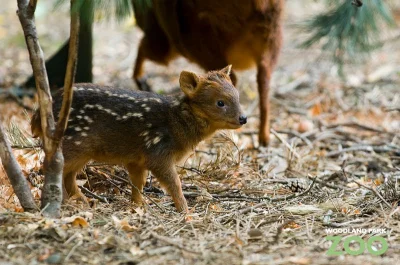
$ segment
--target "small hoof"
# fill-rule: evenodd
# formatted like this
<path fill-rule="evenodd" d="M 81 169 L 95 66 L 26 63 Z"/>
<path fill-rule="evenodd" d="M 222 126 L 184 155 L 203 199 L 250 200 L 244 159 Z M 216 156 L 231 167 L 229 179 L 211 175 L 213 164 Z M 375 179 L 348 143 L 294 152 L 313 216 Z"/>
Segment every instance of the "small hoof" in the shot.
<path fill-rule="evenodd" d="M 141 79 L 136 79 L 136 83 L 139 89 L 139 90 L 144 91 L 146 91 L 151 92 L 152 90 L 150 86 L 147 82 L 147 79 L 145 78 L 139 78 Z"/>
<path fill-rule="evenodd" d="M 266 147 L 268 146 L 270 142 L 270 138 L 268 134 L 268 136 L 263 135 L 259 135 L 259 146 Z"/>

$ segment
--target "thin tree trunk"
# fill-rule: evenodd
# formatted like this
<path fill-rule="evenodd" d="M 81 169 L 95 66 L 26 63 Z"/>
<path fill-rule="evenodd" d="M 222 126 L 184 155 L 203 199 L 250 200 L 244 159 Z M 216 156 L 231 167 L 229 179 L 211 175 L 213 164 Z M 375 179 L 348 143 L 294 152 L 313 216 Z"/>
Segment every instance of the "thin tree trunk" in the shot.
<path fill-rule="evenodd" d="M 79 12 L 71 12 L 70 38 L 69 41 L 69 53 L 65 77 L 64 84 L 64 89 L 62 106 L 60 111 L 56 129 L 53 136 L 54 141 L 57 143 L 57 149 L 53 157 L 49 160 L 45 160 L 44 167 L 46 170 L 46 174 L 42 197 L 42 207 L 46 207 L 46 211 L 53 215 L 53 213 L 59 213 L 62 196 L 62 173 L 64 162 L 61 145 L 61 141 L 68 122 L 73 96 L 73 86 L 76 69 L 77 59 L 77 54 L 79 34 Z M 73 0 L 71 0 L 71 9 L 72 11 Z"/>
<path fill-rule="evenodd" d="M 77 64 L 77 70 L 75 76 L 75 82 L 92 82 L 93 78 L 92 70 L 93 58 L 93 38 L 92 34 L 93 20 L 93 1 L 85 1 L 80 8 L 80 15 L 81 19 L 79 27 L 79 31 L 78 56 L 79 60 Z M 57 91 L 59 88 L 64 86 L 65 76 L 67 67 L 69 46 L 69 38 L 58 51 L 48 59 L 46 61 L 46 68 L 48 71 L 49 84 L 52 91 Z M 21 86 L 28 88 L 35 87 L 35 80 L 33 75 Z"/>
<path fill-rule="evenodd" d="M 40 104 L 40 114 L 43 137 L 43 143 L 45 155 L 44 167 L 45 181 L 42 196 L 42 203 L 43 215 L 51 217 L 59 217 L 62 198 L 62 172 L 64 161 L 61 146 L 61 142 L 67 123 L 69 115 L 72 98 L 72 86 L 76 69 L 76 64 L 77 56 L 76 49 L 79 27 L 79 16 L 77 12 L 71 15 L 70 43 L 69 56 L 67 67 L 67 72 L 65 81 L 67 85 L 64 88 L 63 108 L 59 115 L 60 118 L 56 128 L 52 108 L 52 101 L 48 79 L 44 61 L 44 56 L 38 41 L 34 19 L 34 13 L 36 8 L 37 0 L 17 0 L 18 4 L 18 14 L 24 33 L 29 53 Z M 71 0 L 71 6 L 75 3 Z"/>
<path fill-rule="evenodd" d="M 0 160 L 4 167 L 8 177 L 23 209 L 28 212 L 32 212 L 37 210 L 37 207 L 35 203 L 32 195 L 27 181 L 23 174 L 21 169 L 14 156 L 10 145 L 6 136 L 4 128 L 0 121 Z"/>

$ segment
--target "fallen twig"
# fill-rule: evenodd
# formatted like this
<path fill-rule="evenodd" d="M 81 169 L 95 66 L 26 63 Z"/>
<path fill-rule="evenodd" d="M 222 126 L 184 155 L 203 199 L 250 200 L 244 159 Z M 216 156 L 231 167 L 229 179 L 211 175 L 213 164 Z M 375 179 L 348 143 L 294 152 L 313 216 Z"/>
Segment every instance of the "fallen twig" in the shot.
<path fill-rule="evenodd" d="M 101 196 L 97 195 L 96 194 L 92 192 L 88 189 L 83 186 L 77 186 L 86 194 L 84 195 L 89 195 L 89 196 L 94 198 L 104 203 L 109 203 L 106 197 Z"/>
<path fill-rule="evenodd" d="M 390 208 L 392 208 L 392 205 L 386 201 L 378 191 L 361 183 L 356 180 L 353 179 L 352 181 L 358 185 L 367 189 L 371 191 L 383 202 Z"/>
<path fill-rule="evenodd" d="M 275 130 L 271 128 L 271 133 L 273 133 L 278 139 L 282 143 L 296 156 L 299 160 L 300 156 L 296 151 L 295 151 L 291 145 L 280 136 L 279 135 Z"/>
<path fill-rule="evenodd" d="M 396 150 L 396 149 L 386 145 L 382 146 L 362 145 L 358 145 L 347 148 L 342 148 L 344 149 L 329 152 L 324 156 L 327 157 L 333 157 L 346 152 L 360 151 L 364 151 L 373 152 L 371 151 L 378 152 L 400 152 L 400 150 Z"/>
<path fill-rule="evenodd" d="M 184 251 L 191 253 L 200 255 L 201 253 L 187 248 L 182 245 L 181 243 L 177 242 L 170 238 L 156 234 L 157 233 L 151 233 L 152 237 L 153 237 L 168 244 L 176 247 Z"/>
<path fill-rule="evenodd" d="M 285 201 L 291 199 L 300 197 L 305 195 L 311 190 L 314 185 L 315 181 L 316 178 L 312 178 L 313 181 L 308 188 L 308 189 L 301 193 L 296 195 L 297 194 L 292 194 L 288 196 L 279 197 L 275 198 L 263 197 L 264 201 L 253 206 L 246 208 L 243 209 L 239 211 L 239 214 L 244 214 L 249 212 L 257 208 L 264 206 L 268 203 L 274 202 Z"/>

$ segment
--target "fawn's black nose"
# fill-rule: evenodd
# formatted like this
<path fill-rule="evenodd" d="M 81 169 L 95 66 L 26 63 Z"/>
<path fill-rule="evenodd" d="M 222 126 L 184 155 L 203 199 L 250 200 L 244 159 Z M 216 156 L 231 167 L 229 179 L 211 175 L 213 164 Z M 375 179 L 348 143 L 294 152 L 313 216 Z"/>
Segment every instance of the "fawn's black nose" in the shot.
<path fill-rule="evenodd" d="M 247 117 L 245 115 L 241 115 L 239 118 L 239 123 L 242 125 L 247 123 Z"/>

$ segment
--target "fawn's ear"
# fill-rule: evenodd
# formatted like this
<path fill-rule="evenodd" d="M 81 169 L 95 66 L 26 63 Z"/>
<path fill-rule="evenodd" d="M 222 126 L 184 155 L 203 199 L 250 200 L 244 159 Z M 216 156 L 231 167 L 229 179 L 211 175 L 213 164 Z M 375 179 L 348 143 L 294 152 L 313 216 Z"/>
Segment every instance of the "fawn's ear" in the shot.
<path fill-rule="evenodd" d="M 200 79 L 199 78 L 195 73 L 186 71 L 182 71 L 180 75 L 180 80 L 179 78 L 180 86 L 181 88 L 185 95 L 186 95 L 189 97 L 191 97 L 194 93 L 198 84 Z"/>
<path fill-rule="evenodd" d="M 225 67 L 226 68 L 221 69 L 221 72 L 225 73 L 227 76 L 230 76 L 231 72 L 232 65 L 229 65 Z"/>

